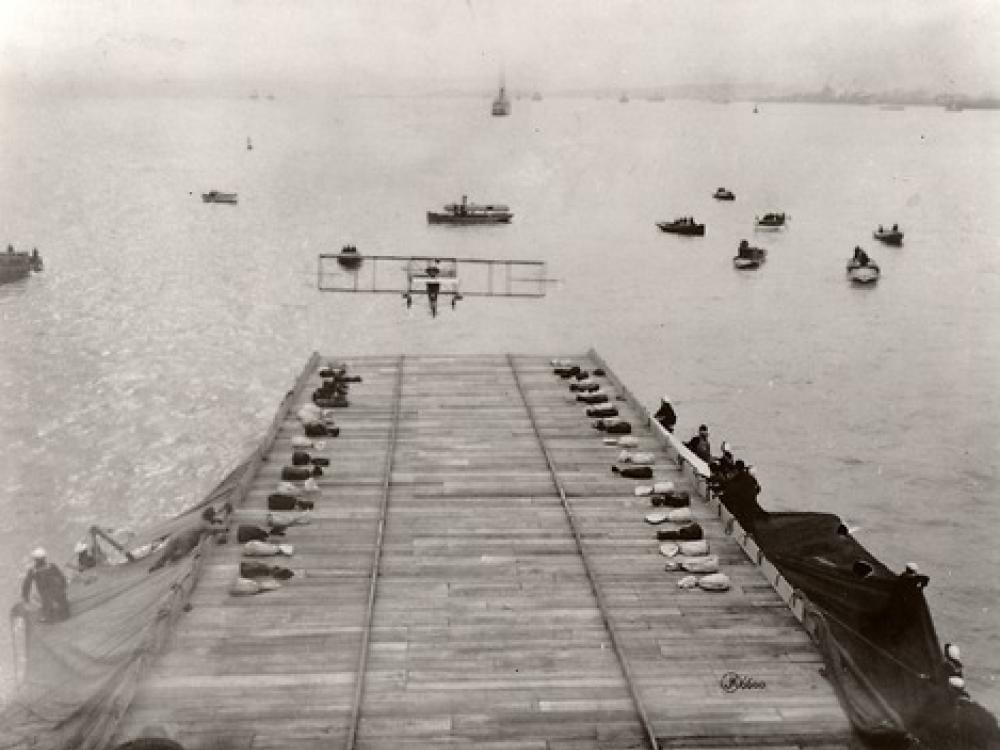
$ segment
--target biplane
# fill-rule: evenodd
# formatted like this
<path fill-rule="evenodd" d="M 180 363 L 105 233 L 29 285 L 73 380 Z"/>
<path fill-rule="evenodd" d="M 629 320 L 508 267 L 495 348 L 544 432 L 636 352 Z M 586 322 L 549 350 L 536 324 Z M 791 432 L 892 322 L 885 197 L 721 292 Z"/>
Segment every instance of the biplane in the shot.
<path fill-rule="evenodd" d="M 362 255 L 353 250 L 346 259 L 344 253 L 320 254 L 318 261 L 318 290 L 329 292 L 360 293 L 399 293 L 409 308 L 415 296 L 426 295 L 433 316 L 437 315 L 437 304 L 440 297 L 449 297 L 452 308 L 465 297 L 537 298 L 545 296 L 547 282 L 545 261 L 465 258 L 426 256 Z"/>

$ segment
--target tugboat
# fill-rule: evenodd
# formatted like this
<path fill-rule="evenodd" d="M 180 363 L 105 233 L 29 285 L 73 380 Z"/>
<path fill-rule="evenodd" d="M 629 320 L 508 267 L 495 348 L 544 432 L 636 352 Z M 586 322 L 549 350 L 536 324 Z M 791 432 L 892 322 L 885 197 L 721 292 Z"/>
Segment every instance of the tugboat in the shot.
<path fill-rule="evenodd" d="M 663 232 L 689 236 L 704 236 L 705 232 L 705 225 L 696 223 L 692 217 L 684 217 L 676 219 L 672 222 L 657 222 L 657 225 Z"/>
<path fill-rule="evenodd" d="M 508 206 L 499 204 L 480 205 L 468 202 L 467 196 L 463 194 L 461 203 L 444 205 L 443 212 L 427 212 L 428 223 L 435 224 L 484 224 L 509 223 L 513 215 Z"/>
<path fill-rule="evenodd" d="M 766 260 L 766 249 L 749 245 L 748 241 L 744 239 L 739 243 L 737 255 L 733 259 L 733 264 L 735 268 L 743 270 L 750 270 L 759 268 Z"/>
<path fill-rule="evenodd" d="M 346 245 L 341 248 L 340 254 L 337 257 L 337 263 L 346 270 L 356 270 L 363 264 L 363 257 L 358 252 L 356 246 L 352 245 Z"/>
<path fill-rule="evenodd" d="M 885 230 L 881 224 L 873 234 L 873 238 L 882 242 L 888 245 L 901 246 L 904 236 L 902 231 L 898 229 L 898 224 L 893 224 L 891 230 Z"/>
<path fill-rule="evenodd" d="M 0 253 L 0 283 L 6 283 L 27 277 L 32 272 L 37 273 L 43 271 L 43 262 L 36 248 L 29 253 L 24 251 L 15 251 L 12 245 L 8 245 L 5 253 Z"/>
<path fill-rule="evenodd" d="M 777 230 L 783 228 L 786 223 L 786 216 L 784 212 L 768 212 L 762 217 L 755 217 L 755 228 L 763 230 Z"/>
<path fill-rule="evenodd" d="M 735 201 L 735 196 L 733 192 L 729 190 L 724 187 L 718 187 L 713 196 L 716 200 L 731 201 Z"/>
<path fill-rule="evenodd" d="M 858 245 L 854 251 L 853 257 L 846 263 L 846 270 L 849 278 L 854 284 L 863 285 L 873 285 L 880 279 L 880 269 L 877 264 L 873 262 L 865 251 Z"/>
<path fill-rule="evenodd" d="M 238 193 L 227 193 L 213 190 L 201 195 L 203 202 L 208 203 L 218 203 L 234 205 L 238 203 Z"/>

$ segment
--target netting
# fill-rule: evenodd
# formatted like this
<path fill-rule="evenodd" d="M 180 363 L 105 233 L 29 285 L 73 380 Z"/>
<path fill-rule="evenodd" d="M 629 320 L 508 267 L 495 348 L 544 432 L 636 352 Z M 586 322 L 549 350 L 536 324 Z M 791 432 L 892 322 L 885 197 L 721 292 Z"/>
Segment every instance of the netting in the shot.
<path fill-rule="evenodd" d="M 179 561 L 150 571 L 160 545 L 169 537 L 195 529 L 204 523 L 200 513 L 210 506 L 218 512 L 235 496 L 250 461 L 235 468 L 207 497 L 178 516 L 134 536 L 125 546 L 128 557 L 110 545 L 97 556 L 104 562 L 71 578 L 68 588 L 70 618 L 61 622 L 40 622 L 37 613 L 18 605 L 11 611 L 12 623 L 21 652 L 16 660 L 24 667 L 24 676 L 12 701 L 0 714 L 0 749 L 5 750 L 104 750 L 152 658 L 161 650 L 195 583 L 205 545 L 214 543 L 210 534 Z"/>

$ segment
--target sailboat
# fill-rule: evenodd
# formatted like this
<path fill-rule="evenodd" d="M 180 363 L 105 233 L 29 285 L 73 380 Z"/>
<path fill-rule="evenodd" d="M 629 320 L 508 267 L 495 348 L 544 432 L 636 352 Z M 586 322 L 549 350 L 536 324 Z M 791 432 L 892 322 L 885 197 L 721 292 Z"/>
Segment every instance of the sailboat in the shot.
<path fill-rule="evenodd" d="M 511 108 L 511 104 L 509 99 L 506 94 L 502 78 L 497 97 L 492 104 L 492 116 L 506 116 L 510 114 Z"/>

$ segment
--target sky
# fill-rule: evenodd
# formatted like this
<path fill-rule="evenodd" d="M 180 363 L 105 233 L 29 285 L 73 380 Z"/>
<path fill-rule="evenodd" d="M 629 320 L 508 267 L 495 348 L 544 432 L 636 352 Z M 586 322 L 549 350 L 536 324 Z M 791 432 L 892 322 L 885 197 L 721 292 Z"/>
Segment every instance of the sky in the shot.
<path fill-rule="evenodd" d="M 1000 2 L 993 0 L 280 0 L 0 0 L 0 80 L 37 86 L 74 84 L 100 86 L 123 81 L 138 85 L 200 86 L 218 90 L 314 86 L 345 95 L 421 93 L 451 89 L 468 90 L 494 86 L 502 73 L 512 89 L 551 91 L 596 88 L 636 88 L 686 84 L 767 84 L 797 90 L 822 88 L 880 90 L 920 88 L 940 93 L 1000 94 Z"/>

